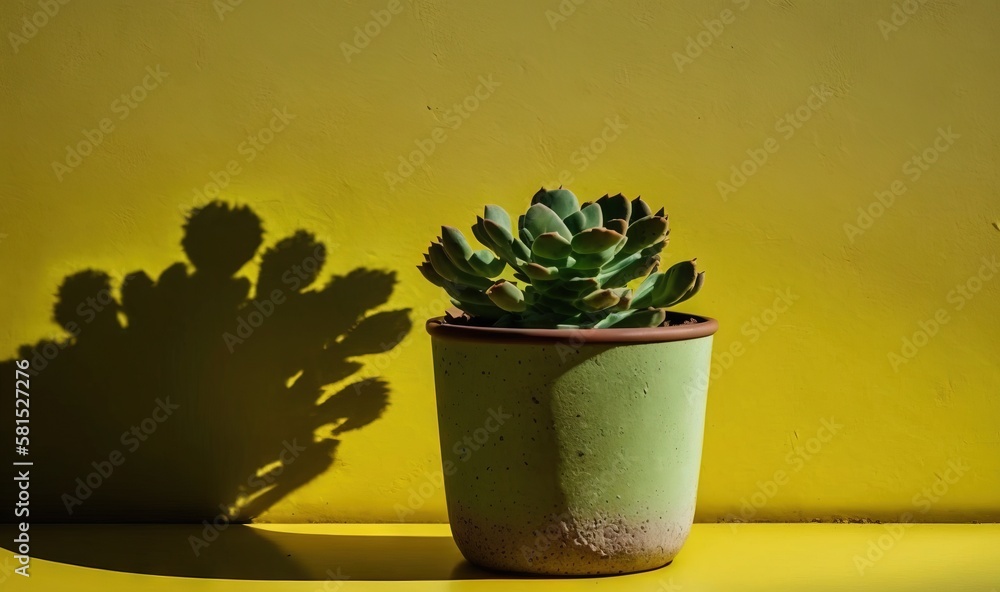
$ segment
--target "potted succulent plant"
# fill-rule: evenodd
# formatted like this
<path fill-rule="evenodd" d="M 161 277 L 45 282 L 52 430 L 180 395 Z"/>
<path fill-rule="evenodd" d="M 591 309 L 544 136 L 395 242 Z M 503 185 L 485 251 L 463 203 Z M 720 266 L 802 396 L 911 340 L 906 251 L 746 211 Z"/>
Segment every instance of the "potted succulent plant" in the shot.
<path fill-rule="evenodd" d="M 588 575 L 636 572 L 670 563 L 687 537 L 693 518 L 700 461 L 712 337 L 718 326 L 714 319 L 664 310 L 693 296 L 702 286 L 704 274 L 696 272 L 694 261 L 683 261 L 659 273 L 660 255 L 668 241 L 668 218 L 662 209 L 655 212 L 642 200 L 609 195 L 581 205 L 573 192 L 540 189 L 516 224 L 501 207 L 488 205 L 471 230 L 484 249 L 474 249 L 459 230 L 445 225 L 419 268 L 428 280 L 446 290 L 456 308 L 426 323 L 432 340 L 439 425 L 448 511 L 454 538 L 467 560 L 489 568 L 530 573 Z"/>

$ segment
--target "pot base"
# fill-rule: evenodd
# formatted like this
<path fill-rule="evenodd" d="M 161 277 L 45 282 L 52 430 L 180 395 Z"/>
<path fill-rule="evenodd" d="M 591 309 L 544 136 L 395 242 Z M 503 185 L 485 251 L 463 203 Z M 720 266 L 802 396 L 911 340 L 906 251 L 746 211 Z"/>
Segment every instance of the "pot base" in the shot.
<path fill-rule="evenodd" d="M 500 524 L 473 517 L 471 513 L 460 507 L 454 507 L 451 528 L 455 541 L 463 554 L 470 562 L 489 569 L 534 574 L 592 576 L 633 573 L 659 568 L 671 562 L 678 553 L 689 533 L 690 526 L 654 518 L 639 521 L 618 516 L 605 515 L 582 521 L 572 518 L 568 512 L 553 513 L 541 528 L 537 525 Z"/>

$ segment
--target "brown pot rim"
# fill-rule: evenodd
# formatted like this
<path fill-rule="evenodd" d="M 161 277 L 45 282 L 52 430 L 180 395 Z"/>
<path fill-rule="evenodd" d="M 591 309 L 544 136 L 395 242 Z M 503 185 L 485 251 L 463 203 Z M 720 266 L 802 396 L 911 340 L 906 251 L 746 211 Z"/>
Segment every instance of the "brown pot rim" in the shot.
<path fill-rule="evenodd" d="M 660 327 L 603 329 L 558 329 L 489 327 L 444 323 L 444 317 L 435 317 L 428 320 L 425 326 L 431 337 L 457 340 L 514 343 L 549 343 L 560 342 L 572 345 L 589 343 L 598 344 L 634 344 L 682 341 L 713 335 L 718 329 L 718 321 L 714 318 L 691 314 L 667 311 L 667 318 L 680 322 L 694 318 L 697 323 L 681 324 Z"/>

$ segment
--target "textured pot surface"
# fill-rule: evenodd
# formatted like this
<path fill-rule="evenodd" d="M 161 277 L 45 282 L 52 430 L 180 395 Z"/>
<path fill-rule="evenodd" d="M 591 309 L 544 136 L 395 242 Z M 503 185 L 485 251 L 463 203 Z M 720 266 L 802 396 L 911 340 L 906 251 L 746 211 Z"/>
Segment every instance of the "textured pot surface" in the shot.
<path fill-rule="evenodd" d="M 585 338 L 527 339 L 492 333 L 478 340 L 473 331 L 449 332 L 431 326 L 439 422 L 449 517 L 455 540 L 468 560 L 493 569 L 550 574 L 610 574 L 657 568 L 673 560 L 687 536 L 693 519 L 699 471 L 714 320 L 711 324 L 710 332 L 678 341 L 601 343 Z"/>

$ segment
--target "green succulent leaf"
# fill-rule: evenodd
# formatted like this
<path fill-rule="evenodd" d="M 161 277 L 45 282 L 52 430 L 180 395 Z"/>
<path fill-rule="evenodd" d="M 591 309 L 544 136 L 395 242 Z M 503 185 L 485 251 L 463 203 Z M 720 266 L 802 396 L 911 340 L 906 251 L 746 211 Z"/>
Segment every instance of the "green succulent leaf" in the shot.
<path fill-rule="evenodd" d="M 652 215 L 652 211 L 648 204 L 639 197 L 636 197 L 631 203 L 631 214 L 629 218 L 627 218 L 630 224 L 634 223 L 634 222 Z"/>
<path fill-rule="evenodd" d="M 644 256 L 640 253 L 629 255 L 625 263 L 617 265 L 611 269 L 607 267 L 602 268 L 602 273 L 598 275 L 597 279 L 602 287 L 621 287 L 634 280 L 648 275 L 655 272 L 660 262 L 660 255 Z"/>
<path fill-rule="evenodd" d="M 491 302 L 484 304 L 477 304 L 465 302 L 451 297 L 451 303 L 456 307 L 470 315 L 479 318 L 487 320 L 494 321 L 504 317 L 507 313 L 495 305 Z"/>
<path fill-rule="evenodd" d="M 573 234 L 580 232 L 586 228 L 586 216 L 581 209 L 566 217 L 563 221 L 569 231 Z"/>
<path fill-rule="evenodd" d="M 457 268 L 467 273 L 477 273 L 468 261 L 472 256 L 473 250 L 466 240 L 461 231 L 456 228 L 449 226 L 442 226 L 441 231 L 441 242 L 447 256 Z"/>
<path fill-rule="evenodd" d="M 566 266 L 571 257 L 565 257 L 557 259 L 552 259 L 538 255 L 536 252 L 532 251 L 531 257 L 524 260 L 528 261 L 532 261 L 546 267 L 556 267 L 562 270 Z"/>
<path fill-rule="evenodd" d="M 535 239 L 535 238 L 528 229 L 522 226 L 519 230 L 519 236 L 521 241 L 527 245 L 532 245 Z"/>
<path fill-rule="evenodd" d="M 669 232 L 668 219 L 665 217 L 649 216 L 635 222 L 629 226 L 627 233 L 628 241 L 623 250 L 625 253 L 635 253 L 665 240 Z"/>
<path fill-rule="evenodd" d="M 572 250 L 578 254 L 586 255 L 603 252 L 616 246 L 621 242 L 624 236 L 615 231 L 600 227 L 585 230 L 575 235 L 572 240 Z"/>
<path fill-rule="evenodd" d="M 547 191 L 543 188 L 536 193 L 532 200 L 532 204 L 541 204 L 546 206 L 556 213 L 561 220 L 581 209 L 577 198 L 571 191 L 561 188 L 554 190 Z"/>
<path fill-rule="evenodd" d="M 428 262 L 423 262 L 418 268 L 423 276 L 431 283 L 439 287 L 444 287 L 446 282 L 434 269 L 432 265 Z"/>
<path fill-rule="evenodd" d="M 558 260 L 565 259 L 573 250 L 570 242 L 557 232 L 548 232 L 537 237 L 531 245 L 532 253 L 540 257 L 551 260 Z"/>
<path fill-rule="evenodd" d="M 599 289 L 601 286 L 598 280 L 592 277 L 585 277 L 581 278 L 575 278 L 564 281 L 562 284 L 573 293 L 579 295 Z"/>
<path fill-rule="evenodd" d="M 537 302 L 539 294 L 537 287 L 533 284 L 525 284 L 523 291 L 525 302 L 528 307 L 534 306 Z"/>
<path fill-rule="evenodd" d="M 544 204 L 539 203 L 531 206 L 526 213 L 524 224 L 531 234 L 536 237 L 549 232 L 557 232 L 567 240 L 572 240 L 572 235 L 562 220 L 554 211 Z"/>
<path fill-rule="evenodd" d="M 441 277 L 448 281 L 455 282 L 459 279 L 460 270 L 455 266 L 447 256 L 441 243 L 432 243 L 428 249 L 429 260 L 435 272 Z"/>
<path fill-rule="evenodd" d="M 495 247 L 493 240 L 488 234 L 485 227 L 483 218 L 477 216 L 477 221 L 471 228 L 471 230 L 476 239 L 484 246 L 491 249 Z"/>
<path fill-rule="evenodd" d="M 487 289 L 486 294 L 493 303 L 498 307 L 508 312 L 523 312 L 527 307 L 525 302 L 524 295 L 518 287 L 512 283 L 504 280 L 500 280 Z"/>
<path fill-rule="evenodd" d="M 537 309 L 552 314 L 557 314 L 562 319 L 578 314 L 580 311 L 572 302 L 557 298 L 552 297 L 546 294 L 541 294 L 536 297 Z"/>
<path fill-rule="evenodd" d="M 528 246 L 523 242 L 515 237 L 511 244 L 511 249 L 515 256 L 523 259 L 527 260 L 531 258 L 531 252 Z"/>
<path fill-rule="evenodd" d="M 621 194 L 613 196 L 606 195 L 598 199 L 596 202 L 601 208 L 604 220 L 609 220 L 618 219 L 629 220 L 631 213 L 631 204 L 628 199 Z"/>
<path fill-rule="evenodd" d="M 551 280 L 558 277 L 558 267 L 546 267 L 534 262 L 530 262 L 519 259 L 517 261 L 519 269 L 532 280 Z"/>
<path fill-rule="evenodd" d="M 594 325 L 595 328 L 634 328 L 657 327 L 661 325 L 665 319 L 665 311 L 661 309 L 656 309 L 648 308 L 646 309 L 636 309 L 625 311 L 612 313 Z"/>
<path fill-rule="evenodd" d="M 512 230 L 511 219 L 510 215 L 501 207 L 496 205 L 486 205 L 484 211 L 484 219 L 493 221 L 493 222 L 510 231 Z"/>
<path fill-rule="evenodd" d="M 581 293 L 568 287 L 563 283 L 556 281 L 548 281 L 549 286 L 541 291 L 546 298 L 557 300 L 568 303 L 572 303 L 582 298 L 587 292 Z"/>
<path fill-rule="evenodd" d="M 607 275 L 619 271 L 628 265 L 641 258 L 643 256 L 637 253 L 633 254 L 629 254 L 619 251 L 611 262 L 608 263 L 603 266 L 600 271 L 601 275 Z"/>
<path fill-rule="evenodd" d="M 612 219 L 610 220 L 605 220 L 604 224 L 604 228 L 611 230 L 623 235 L 627 234 L 628 224 L 625 219 Z"/>
<path fill-rule="evenodd" d="M 497 223 L 490 220 L 485 220 L 481 218 L 477 218 L 477 225 L 473 227 L 473 231 L 479 241 L 509 265 L 514 265 L 515 256 L 512 244 L 512 235 L 508 241 L 509 232 Z M 493 235 L 500 237 L 500 241 L 495 240 Z M 493 227 L 492 236 L 489 228 Z"/>
<path fill-rule="evenodd" d="M 559 281 L 547 280 L 532 280 L 526 276 L 525 276 L 531 287 L 540 294 L 545 294 L 549 290 L 559 285 Z M 523 263 L 527 265 L 528 261 Z"/>
<path fill-rule="evenodd" d="M 602 272 L 617 271 L 637 259 L 648 259 L 661 253 L 669 242 L 669 238 L 666 240 L 655 244 L 642 250 L 637 253 L 627 253 L 624 248 L 617 254 L 614 260 L 602 268 Z M 650 273 L 656 270 L 651 270 Z"/>
<path fill-rule="evenodd" d="M 570 269 L 581 271 L 593 271 L 592 276 L 599 274 L 601 267 L 614 259 L 616 252 L 616 247 L 612 247 L 601 252 L 590 254 L 580 254 L 574 255 L 574 261 L 569 266 Z"/>
<path fill-rule="evenodd" d="M 677 263 L 664 272 L 651 275 L 637 289 L 633 303 L 634 308 L 645 308 L 649 307 L 666 308 L 678 302 L 696 283 L 697 275 L 695 268 L 695 260 Z"/>
<path fill-rule="evenodd" d="M 471 267 L 480 275 L 489 278 L 494 278 L 500 275 L 506 267 L 506 263 L 501 259 L 497 257 L 489 250 L 478 250 L 473 253 L 469 260 Z"/>
<path fill-rule="evenodd" d="M 439 243 L 432 243 L 428 250 L 428 259 L 435 272 L 441 277 L 447 281 L 462 285 L 466 285 L 481 289 L 485 289 L 494 283 L 486 278 L 471 274 L 463 271 L 453 264 L 446 254 L 443 246 Z"/>
<path fill-rule="evenodd" d="M 512 243 L 514 238 L 509 228 L 505 227 L 490 219 L 486 219 L 483 223 L 488 235 L 494 244 L 498 246 L 508 246 Z"/>
<path fill-rule="evenodd" d="M 597 312 L 615 306 L 620 300 L 620 295 L 613 290 L 607 289 L 600 289 L 589 294 L 579 301 L 578 306 L 586 311 Z"/>
<path fill-rule="evenodd" d="M 565 218 L 564 222 L 572 234 L 576 234 L 590 228 L 599 227 L 603 225 L 603 215 L 600 206 L 596 204 L 590 204 L 577 211 Z"/>
<path fill-rule="evenodd" d="M 563 280 L 590 278 L 597 276 L 600 272 L 600 268 L 586 269 L 577 269 L 572 266 L 576 266 L 576 257 L 571 256 L 566 259 L 566 264 L 560 268 L 560 272 L 559 277 Z"/>
<path fill-rule="evenodd" d="M 664 241 L 657 243 L 641 251 L 640 252 L 644 255 L 660 254 L 666 247 L 669 242 L 669 232 L 667 237 Z"/>
<path fill-rule="evenodd" d="M 609 263 L 602 267 L 601 273 L 618 271 L 638 259 L 643 258 L 649 258 L 662 252 L 666 245 L 666 241 L 652 245 L 636 253 L 629 253 L 624 248 L 620 248 L 614 259 Z"/>
<path fill-rule="evenodd" d="M 698 272 L 694 285 L 680 298 L 672 304 L 675 305 L 687 300 L 697 294 L 700 290 L 704 283 L 704 276 L 705 272 Z"/>
<path fill-rule="evenodd" d="M 634 296 L 633 290 L 626 288 L 616 288 L 612 290 L 619 298 L 619 302 L 615 305 L 615 309 L 624 311 L 629 309 Z"/>
<path fill-rule="evenodd" d="M 462 285 L 451 282 L 445 282 L 444 289 L 452 299 L 457 300 L 464 303 L 478 305 L 493 305 L 483 290 L 477 289 L 466 285 Z"/>

